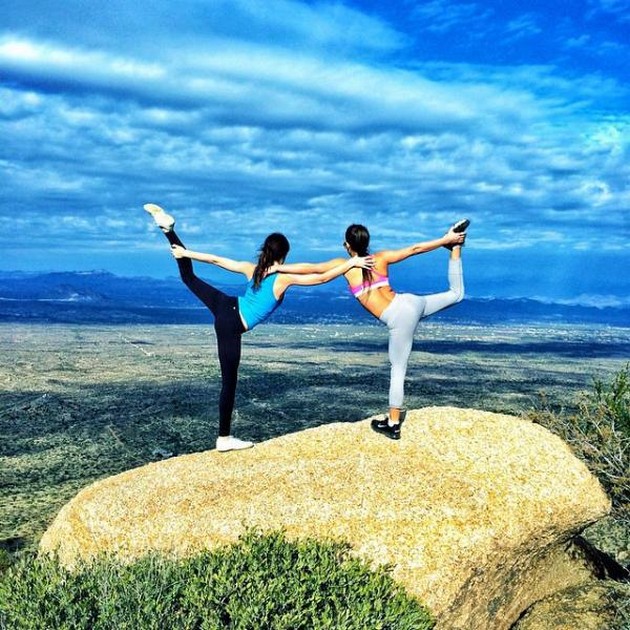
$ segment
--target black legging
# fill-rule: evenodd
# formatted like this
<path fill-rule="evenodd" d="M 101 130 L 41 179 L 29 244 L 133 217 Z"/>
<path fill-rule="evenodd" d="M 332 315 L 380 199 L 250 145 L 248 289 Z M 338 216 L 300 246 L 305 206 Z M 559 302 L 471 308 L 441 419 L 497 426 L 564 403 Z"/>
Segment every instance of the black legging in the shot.
<path fill-rule="evenodd" d="M 214 325 L 216 333 L 219 359 L 222 378 L 222 386 L 219 401 L 219 436 L 230 436 L 231 421 L 235 397 L 241 353 L 241 337 L 245 330 L 240 317 L 237 298 L 226 294 L 198 278 L 194 273 L 191 258 L 177 258 L 177 262 L 181 278 L 186 285 L 196 296 L 214 315 Z M 165 233 L 170 244 L 185 247 L 174 231 Z"/>

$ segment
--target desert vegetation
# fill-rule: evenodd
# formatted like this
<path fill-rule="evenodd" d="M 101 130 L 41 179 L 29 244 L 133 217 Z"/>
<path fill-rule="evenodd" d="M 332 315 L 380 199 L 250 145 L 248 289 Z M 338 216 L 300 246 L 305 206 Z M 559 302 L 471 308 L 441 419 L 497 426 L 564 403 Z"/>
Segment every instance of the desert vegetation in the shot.
<path fill-rule="evenodd" d="M 211 326 L 78 326 L 2 325 L 0 339 L 0 436 L 0 568 L 5 610 L 10 592 L 17 597 L 23 585 L 42 595 L 49 605 L 62 603 L 45 588 L 74 580 L 50 561 L 33 557 L 37 541 L 60 507 L 81 488 L 99 478 L 166 457 L 213 448 L 216 431 L 215 408 L 219 382 Z M 409 408 L 448 404 L 527 416 L 561 435 L 596 474 L 613 499 L 615 511 L 607 532 L 619 561 L 628 565 L 628 497 L 629 387 L 627 330 L 601 327 L 461 326 L 429 323 L 419 329 L 408 376 Z M 380 326 L 315 325 L 262 327 L 246 336 L 235 420 L 236 434 L 257 441 L 325 423 L 356 421 L 385 410 L 388 370 L 385 332 Z M 84 569 L 67 594 L 76 598 L 89 583 L 113 593 L 113 581 L 137 584 L 137 592 L 155 589 L 170 602 L 166 584 L 177 584 L 196 562 L 209 562 L 208 557 L 186 566 L 150 557 L 124 571 L 103 561 L 93 570 Z M 325 547 L 309 556 L 317 564 L 329 552 L 341 571 L 349 566 L 342 549 Z M 281 536 L 267 541 L 255 537 L 224 553 L 250 554 L 252 543 L 281 548 Z M 421 610 L 392 590 L 393 610 Z M 384 575 L 365 575 L 362 579 L 384 593 Z M 360 587 L 370 602 L 372 586 Z M 128 627 L 153 627 L 129 621 Z M 358 602 L 358 610 L 368 610 L 369 604 Z M 298 552 L 289 545 L 281 554 Z M 224 627 L 195 624 L 183 627 Z M 85 627 L 69 624 L 51 627 Z M 129 599 L 122 608 L 134 606 Z"/>
<path fill-rule="evenodd" d="M 594 377 L 591 389 L 579 394 L 577 408 L 574 412 L 556 408 L 544 397 L 542 407 L 526 414 L 531 419 L 542 424 L 563 438 L 572 448 L 577 456 L 584 461 L 598 478 L 611 498 L 615 517 L 630 524 L 630 363 L 608 380 Z"/>
<path fill-rule="evenodd" d="M 52 558 L 45 557 L 19 561 L 0 582 L 0 625 L 15 630 L 47 630 L 62 628 L 77 630 L 145 629 L 204 630 L 272 628 L 276 630 L 327 630 L 332 628 L 354 630 L 395 628 L 399 630 L 428 630 L 434 626 L 427 611 L 393 582 L 386 568 L 372 569 L 349 555 L 349 549 L 342 543 L 306 541 L 289 543 L 281 533 L 261 535 L 251 531 L 235 544 L 184 559 L 174 560 L 152 555 L 125 566 L 105 557 L 69 572 Z"/>
<path fill-rule="evenodd" d="M 587 535 L 598 547 L 611 555 L 628 570 L 630 566 L 630 364 L 627 364 L 609 379 L 594 377 L 590 388 L 578 396 L 576 409 L 568 410 L 554 405 L 543 395 L 540 407 L 525 414 L 529 418 L 545 426 L 565 440 L 576 454 L 598 478 L 612 500 L 612 513 L 610 517 L 590 528 Z M 630 630 L 630 610 L 628 591 L 623 591 L 624 596 L 611 592 L 610 597 L 614 618 L 613 627 L 623 630 Z"/>

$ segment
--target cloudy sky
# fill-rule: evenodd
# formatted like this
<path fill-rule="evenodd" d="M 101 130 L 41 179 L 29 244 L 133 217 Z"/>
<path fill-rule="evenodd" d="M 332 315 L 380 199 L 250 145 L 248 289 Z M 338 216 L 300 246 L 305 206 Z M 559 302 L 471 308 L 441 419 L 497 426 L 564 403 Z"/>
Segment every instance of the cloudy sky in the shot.
<path fill-rule="evenodd" d="M 192 248 L 249 260 L 268 231 L 284 231 L 293 244 L 291 259 L 323 260 L 342 253 L 343 230 L 350 222 L 363 222 L 371 229 L 374 249 L 396 247 L 440 236 L 452 221 L 467 215 L 472 221 L 465 256 L 468 293 L 474 296 L 524 296 L 603 304 L 630 303 L 630 0 L 480 1 L 357 0 L 341 2 L 282 0 L 63 0 L 5 0 L 0 17 L 0 217 L 6 229 L 0 270 L 108 270 L 120 275 L 172 276 L 175 272 L 163 238 L 153 227 L 141 204 L 152 200 L 174 212 L 182 238 Z M 443 288 L 446 253 L 441 250 L 398 265 L 394 275 L 400 287 L 422 291 Z M 231 279 L 207 266 L 201 271 L 210 278 Z"/>

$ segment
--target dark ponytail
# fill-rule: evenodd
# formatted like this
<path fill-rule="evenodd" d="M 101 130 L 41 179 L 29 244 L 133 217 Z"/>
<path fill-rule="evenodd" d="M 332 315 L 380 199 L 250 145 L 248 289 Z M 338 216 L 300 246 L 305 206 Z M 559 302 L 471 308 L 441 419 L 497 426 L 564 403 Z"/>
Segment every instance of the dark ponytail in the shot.
<path fill-rule="evenodd" d="M 369 255 L 369 247 L 370 235 L 368 230 L 365 226 L 358 224 L 352 224 L 346 229 L 345 236 L 345 241 L 349 246 L 358 256 L 363 257 Z M 370 269 L 362 268 L 363 283 L 370 283 L 372 280 L 372 272 Z"/>
<path fill-rule="evenodd" d="M 260 250 L 258 261 L 253 274 L 253 286 L 256 290 L 260 285 L 264 277 L 266 270 L 276 262 L 283 262 L 287 255 L 290 249 L 289 241 L 282 233 L 271 233 L 265 240 Z"/>

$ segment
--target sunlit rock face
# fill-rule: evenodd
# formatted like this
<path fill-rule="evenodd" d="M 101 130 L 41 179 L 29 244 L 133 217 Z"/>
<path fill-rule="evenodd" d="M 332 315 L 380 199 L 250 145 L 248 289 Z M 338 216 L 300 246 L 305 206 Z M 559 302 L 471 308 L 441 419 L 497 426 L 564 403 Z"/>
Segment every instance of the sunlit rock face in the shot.
<path fill-rule="evenodd" d="M 334 423 L 273 439 L 246 451 L 223 453 L 212 451 L 182 456 L 125 472 L 87 487 L 63 508 L 40 542 L 42 551 L 55 550 L 67 565 L 104 550 L 128 560 L 153 549 L 181 555 L 235 541 L 247 528 L 284 529 L 289 537 L 337 538 L 349 542 L 357 554 L 376 563 L 392 564 L 394 577 L 429 606 L 442 629 L 501 630 L 510 626 L 533 602 L 579 581 L 564 551 L 565 544 L 577 531 L 609 512 L 609 502 L 599 484 L 562 441 L 538 425 L 510 416 L 467 409 L 438 407 L 409 411 L 398 443 L 371 431 L 368 420 L 354 423 Z"/>

